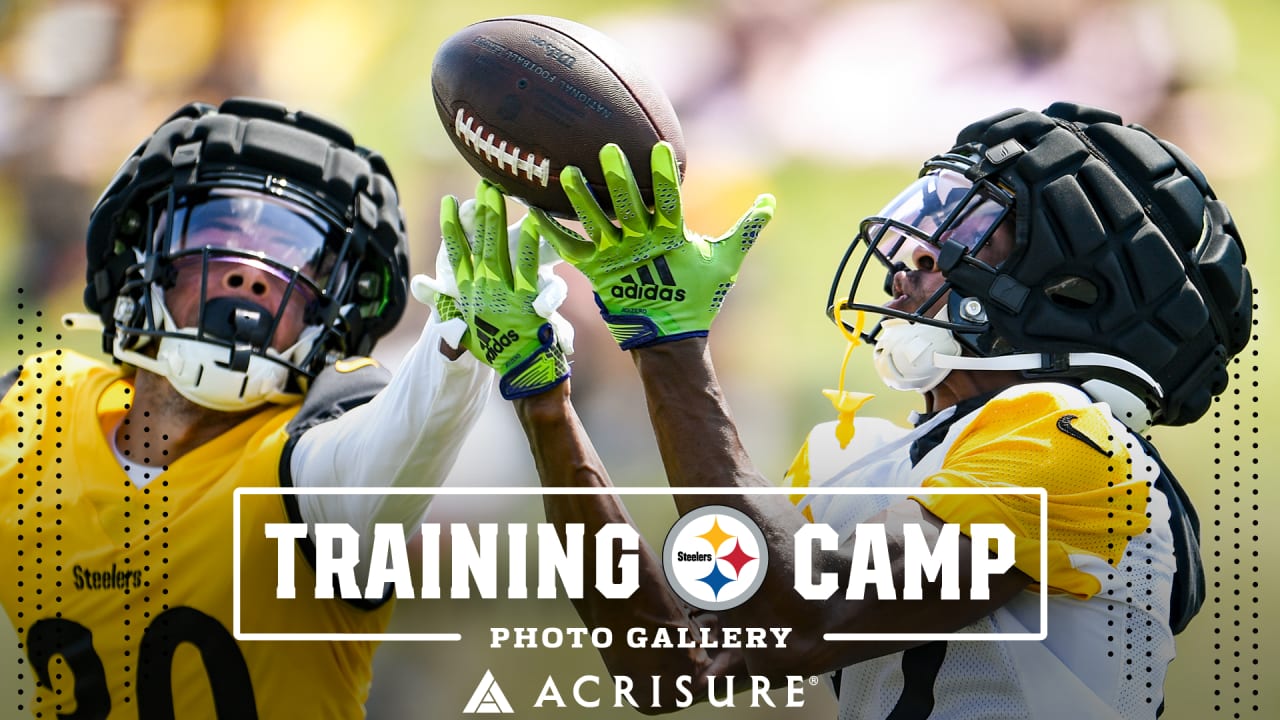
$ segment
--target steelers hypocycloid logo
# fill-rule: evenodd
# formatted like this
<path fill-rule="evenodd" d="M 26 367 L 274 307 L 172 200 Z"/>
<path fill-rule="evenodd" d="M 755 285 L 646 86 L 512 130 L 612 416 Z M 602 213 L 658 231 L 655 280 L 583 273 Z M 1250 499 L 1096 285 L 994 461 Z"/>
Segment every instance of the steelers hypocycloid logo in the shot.
<path fill-rule="evenodd" d="M 768 563 L 767 550 L 763 534 L 755 523 L 740 511 L 724 506 L 707 506 L 688 513 L 678 520 L 667 535 L 663 555 L 664 570 L 671 588 L 690 605 L 706 610 L 723 610 L 735 607 L 747 601 L 762 584 Z"/>

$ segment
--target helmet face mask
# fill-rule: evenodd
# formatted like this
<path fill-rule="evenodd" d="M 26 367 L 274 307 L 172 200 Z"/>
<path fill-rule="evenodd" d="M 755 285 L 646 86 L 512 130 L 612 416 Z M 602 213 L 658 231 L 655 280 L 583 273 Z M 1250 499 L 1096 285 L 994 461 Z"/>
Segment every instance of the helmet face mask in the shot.
<path fill-rule="evenodd" d="M 171 186 L 148 201 L 147 244 L 138 251 L 138 261 L 127 270 L 122 295 L 131 297 L 132 312 L 116 318 L 116 329 L 126 348 L 144 348 L 150 338 L 182 337 L 224 348 L 228 367 L 245 367 L 246 352 L 282 366 L 295 375 L 308 375 L 321 347 L 313 341 L 301 348 L 293 348 L 307 326 L 312 340 L 320 336 L 322 318 L 333 316 L 341 298 L 349 295 L 351 232 L 317 201 L 306 202 L 294 191 L 294 198 L 247 188 L 243 177 L 228 182 L 215 179 L 179 189 Z M 158 295 L 144 290 L 153 281 L 165 292 Z M 160 297 L 165 307 L 154 306 Z"/>
<path fill-rule="evenodd" d="M 213 183 L 179 191 L 171 189 L 152 199 L 147 247 L 127 273 L 138 281 L 127 286 L 144 284 L 149 271 L 163 286 L 169 314 L 178 327 L 195 327 L 202 341 L 225 344 L 229 351 L 236 342 L 226 331 L 227 317 L 209 317 L 210 306 L 234 313 L 235 305 L 257 305 L 264 326 L 251 333 L 250 350 L 258 354 L 295 343 L 302 325 L 316 325 L 345 292 L 351 272 L 349 232 L 326 214 L 280 196 Z M 140 339 L 170 332 L 155 322 L 163 314 L 144 309 L 141 327 L 117 323 L 117 331 Z M 305 357 L 290 370 L 301 374 L 311 358 Z M 144 293 L 137 299 L 142 303 L 150 302 L 151 295 Z"/>
<path fill-rule="evenodd" d="M 309 317 L 315 317 L 318 300 L 314 290 L 297 272 L 286 275 L 267 260 L 221 254 L 211 248 L 196 254 L 189 253 L 168 262 L 173 280 L 161 296 L 164 307 L 160 313 L 151 313 L 164 318 L 164 327 L 121 328 L 122 332 L 143 336 L 164 336 L 182 332 L 202 341 L 220 345 L 230 352 L 238 345 L 255 354 L 264 355 L 269 350 L 281 351 L 297 342 Z M 192 329 L 178 331 L 173 328 Z"/>
<path fill-rule="evenodd" d="M 903 307 L 906 296 L 895 297 L 893 278 L 900 271 L 931 271 L 939 266 L 946 251 L 946 263 L 976 263 L 988 268 L 992 267 L 978 256 L 989 255 L 997 229 L 1012 212 L 1012 194 L 990 181 L 971 182 L 954 161 L 945 163 L 927 162 L 918 179 L 900 193 L 880 213 L 862 220 L 859 232 L 840 263 L 828 297 L 828 316 L 852 331 L 856 325 L 845 319 L 845 312 L 866 312 L 964 333 L 985 331 L 985 322 L 956 321 L 956 315 L 938 312 L 955 283 L 946 277 L 948 268 L 942 270 L 944 279 L 939 288 L 914 307 Z M 862 337 L 874 345 L 883 327 L 878 323 Z M 874 282 L 868 280 L 880 268 L 885 272 L 881 295 Z"/>
<path fill-rule="evenodd" d="M 358 146 L 337 126 L 261 101 L 232 99 L 219 108 L 193 103 L 172 116 L 127 160 L 94 209 L 89 228 L 89 282 L 85 303 L 104 320 L 104 345 L 118 360 L 167 377 L 182 395 L 208 408 L 231 411 L 297 399 L 318 370 L 342 357 L 368 353 L 376 339 L 390 330 L 404 309 L 408 279 L 405 233 L 393 179 L 380 157 Z"/>

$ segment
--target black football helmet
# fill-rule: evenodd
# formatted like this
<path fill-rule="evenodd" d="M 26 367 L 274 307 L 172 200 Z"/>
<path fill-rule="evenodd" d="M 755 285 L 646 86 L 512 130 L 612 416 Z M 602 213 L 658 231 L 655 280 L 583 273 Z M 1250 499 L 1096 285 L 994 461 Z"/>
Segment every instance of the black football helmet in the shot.
<path fill-rule="evenodd" d="M 382 156 L 356 144 L 348 131 L 318 117 L 261 100 L 236 98 L 215 106 L 193 102 L 174 113 L 128 157 L 92 210 L 88 229 L 86 306 L 102 320 L 105 350 L 118 360 L 165 375 L 189 399 L 215 409 L 235 410 L 296 397 L 322 367 L 346 356 L 368 354 L 376 340 L 394 327 L 407 303 L 408 265 L 405 229 L 394 180 Z M 180 328 L 164 299 L 181 282 L 188 294 L 198 282 L 198 320 Z M 252 282 L 257 295 L 246 292 L 219 297 L 211 280 L 215 275 L 232 283 Z M 303 328 L 284 348 L 278 335 L 286 317 Z"/>
<path fill-rule="evenodd" d="M 1245 346 L 1251 335 L 1252 288 L 1239 231 L 1197 166 L 1178 147 L 1107 111 L 1059 102 L 1039 113 L 1015 108 L 972 124 L 958 134 L 954 148 L 925 162 L 918 180 L 876 216 L 867 218 L 841 262 L 828 299 L 828 315 L 852 331 L 854 310 L 950 330 L 963 352 L 937 359 L 941 368 L 1020 370 L 1026 377 L 1077 381 L 1095 398 L 1110 401 L 1120 418 L 1135 427 L 1149 424 L 1182 425 L 1200 418 L 1227 384 L 1226 363 Z M 882 308 L 868 288 L 910 264 L 913 248 L 925 247 L 946 280 L 936 294 L 911 313 Z M 977 256 L 1001 229 L 1012 234 L 1012 250 L 1004 260 L 991 265 Z M 874 344 L 883 321 L 863 336 Z M 945 296 L 944 312 L 933 312 Z M 878 282 L 862 282 L 869 272 Z"/>

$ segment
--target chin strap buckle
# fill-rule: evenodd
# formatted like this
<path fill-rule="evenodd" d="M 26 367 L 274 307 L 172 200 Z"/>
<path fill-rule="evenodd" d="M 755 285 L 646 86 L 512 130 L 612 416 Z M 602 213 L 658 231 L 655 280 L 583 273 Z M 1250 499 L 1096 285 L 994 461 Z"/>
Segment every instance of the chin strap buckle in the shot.
<path fill-rule="evenodd" d="M 1071 368 L 1070 355 L 1067 353 L 1040 353 L 1040 366 L 1026 369 L 1025 372 L 1030 375 L 1035 374 L 1054 374 L 1063 372 Z"/>

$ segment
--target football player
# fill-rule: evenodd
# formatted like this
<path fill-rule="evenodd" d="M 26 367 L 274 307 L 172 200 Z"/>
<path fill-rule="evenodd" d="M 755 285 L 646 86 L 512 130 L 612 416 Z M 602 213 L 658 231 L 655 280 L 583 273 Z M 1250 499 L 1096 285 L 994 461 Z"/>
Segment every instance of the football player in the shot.
<path fill-rule="evenodd" d="M 437 484 L 444 479 L 488 394 L 493 372 L 459 347 L 465 326 L 443 300 L 394 375 L 366 356 L 402 315 L 410 288 L 404 219 L 388 164 L 336 124 L 264 101 L 231 98 L 218 107 L 195 102 L 180 109 L 139 145 L 116 174 L 92 211 L 88 229 L 87 315 L 68 318 L 69 326 L 98 326 L 114 367 L 62 349 L 35 355 L 3 380 L 0 506 L 10 550 L 3 555 L 3 602 L 38 684 L 29 706 L 37 717 L 363 717 L 376 643 L 238 642 L 233 638 L 233 491 L 244 486 L 322 488 Z M 241 526 L 259 528 L 241 539 L 244 612 L 265 630 L 376 634 L 386 627 L 393 603 L 305 599 L 269 603 L 252 588 L 275 586 L 276 542 L 260 532 L 265 523 L 347 523 L 365 536 L 375 523 L 417 524 L 429 496 L 301 494 L 242 504 Z M 303 555 L 314 562 L 313 536 L 297 540 Z"/>
<path fill-rule="evenodd" d="M 1238 230 L 1195 164 L 1175 146 L 1103 110 L 1061 103 L 1040 112 L 1011 110 L 972 124 L 880 213 L 865 220 L 839 266 L 826 311 L 852 340 L 873 344 L 875 368 L 889 387 L 922 393 L 926 411 L 909 417 L 911 428 L 854 416 L 863 396 L 843 391 L 831 394 L 841 420 L 814 428 L 787 475 L 799 502 L 774 494 L 679 493 L 673 497 L 681 514 L 709 505 L 728 505 L 758 525 L 772 551 L 758 595 L 736 608 L 700 613 L 673 593 L 652 550 L 642 547 L 640 587 L 628 603 L 590 595 L 576 603 L 588 626 L 690 632 L 725 627 L 792 627 L 785 648 L 604 648 L 604 661 L 614 675 L 666 677 L 667 685 L 634 684 L 641 708 L 679 706 L 678 676 L 691 678 L 691 695 L 705 698 L 710 677 L 832 674 L 842 718 L 1088 717 L 1149 719 L 1159 713 L 1174 640 L 1204 600 L 1196 516 L 1185 494 L 1142 433 L 1152 424 L 1179 425 L 1196 421 L 1227 384 L 1226 364 L 1249 340 L 1252 292 Z M 579 237 L 534 208 L 530 219 L 592 284 L 605 322 L 637 367 L 669 482 L 674 488 L 769 488 L 743 449 L 710 360 L 706 335 L 748 251 L 773 213 L 773 198 L 763 195 L 730 233 L 712 240 L 686 232 L 681 213 L 678 170 L 669 148 L 659 144 L 652 155 L 656 208 L 645 207 L 625 158 L 615 145 L 601 150 L 616 225 L 575 170 L 561 176 L 588 237 Z M 1013 533 L 1014 561 L 981 593 L 946 600 L 940 577 L 926 578 L 922 600 L 833 595 L 822 601 L 797 594 L 792 539 L 810 521 L 830 526 L 838 544 L 815 556 L 812 577 L 849 577 L 861 524 L 883 527 L 896 586 L 902 588 L 908 533 L 935 547 L 948 524 L 960 526 L 959 557 L 971 556 L 971 523 L 1003 524 Z M 610 482 L 572 407 L 568 382 L 515 401 L 545 486 L 608 487 Z M 546 500 L 550 520 L 593 527 L 629 519 L 616 495 L 556 495 Z M 470 324 L 505 314 L 482 291 L 503 277 L 472 273 L 461 232 L 446 232 Z M 827 642 L 825 633 L 954 633 L 967 639 Z M 1040 536 L 1040 499 L 1036 495 L 930 493 L 934 489 L 997 489 L 1044 488 L 1049 536 Z M 972 635 L 1040 633 L 1040 593 L 1048 593 L 1047 638 L 1028 642 L 975 641 Z M 806 491 L 816 488 L 919 488 L 909 494 L 837 494 Z M 645 284 L 674 288 L 668 295 L 627 291 Z M 971 572 L 961 562 L 959 587 L 970 587 Z"/>

